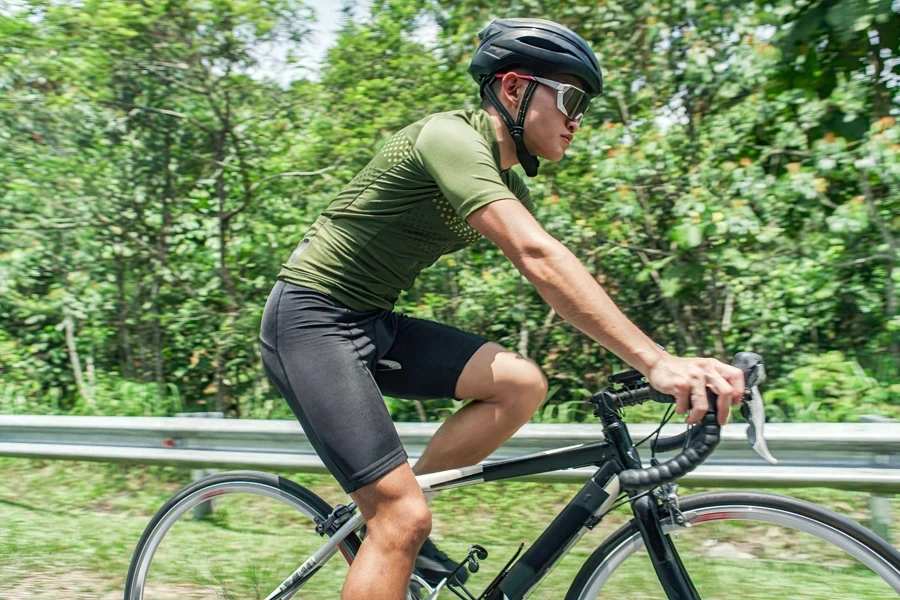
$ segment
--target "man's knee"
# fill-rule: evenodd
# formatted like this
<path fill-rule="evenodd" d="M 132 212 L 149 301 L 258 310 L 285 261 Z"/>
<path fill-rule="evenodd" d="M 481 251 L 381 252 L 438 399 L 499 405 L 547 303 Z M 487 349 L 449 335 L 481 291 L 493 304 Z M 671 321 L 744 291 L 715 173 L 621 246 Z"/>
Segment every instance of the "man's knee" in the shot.
<path fill-rule="evenodd" d="M 379 543 L 407 552 L 417 550 L 430 533 L 432 525 L 431 512 L 408 464 L 404 463 L 377 481 L 350 494 L 367 520 L 367 536 L 379 540 Z"/>
<path fill-rule="evenodd" d="M 420 548 L 432 530 L 432 518 L 430 509 L 424 501 L 410 499 L 406 501 L 395 502 L 378 508 L 378 516 L 367 523 L 367 538 L 377 539 L 379 544 L 406 553 L 414 553 Z"/>
<path fill-rule="evenodd" d="M 548 380 L 539 366 L 532 359 L 524 359 L 519 362 L 516 375 L 514 379 L 515 384 L 505 390 L 506 401 L 516 407 L 520 407 L 531 414 L 541 405 L 546 398 L 549 387 Z"/>
<path fill-rule="evenodd" d="M 423 501 L 416 500 L 410 502 L 402 508 L 402 513 L 399 520 L 405 523 L 405 528 L 413 544 L 418 548 L 430 534 L 432 529 L 432 514 L 429 506 Z"/>
<path fill-rule="evenodd" d="M 456 398 L 473 398 L 477 400 L 502 403 L 513 409 L 520 407 L 533 412 L 546 398 L 548 387 L 547 379 L 536 362 L 493 342 L 489 342 L 481 347 L 465 366 L 457 383 Z"/>

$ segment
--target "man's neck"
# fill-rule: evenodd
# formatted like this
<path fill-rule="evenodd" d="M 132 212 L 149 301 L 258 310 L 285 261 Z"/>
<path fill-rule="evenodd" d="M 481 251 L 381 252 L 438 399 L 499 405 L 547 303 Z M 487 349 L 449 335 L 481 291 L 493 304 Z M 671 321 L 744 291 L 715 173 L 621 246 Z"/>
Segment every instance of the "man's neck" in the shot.
<path fill-rule="evenodd" d="M 501 170 L 506 170 L 519 163 L 515 143 L 510 134 L 508 129 L 502 119 L 493 107 L 486 111 L 490 114 L 495 133 L 499 144 L 501 162 L 500 166 Z"/>

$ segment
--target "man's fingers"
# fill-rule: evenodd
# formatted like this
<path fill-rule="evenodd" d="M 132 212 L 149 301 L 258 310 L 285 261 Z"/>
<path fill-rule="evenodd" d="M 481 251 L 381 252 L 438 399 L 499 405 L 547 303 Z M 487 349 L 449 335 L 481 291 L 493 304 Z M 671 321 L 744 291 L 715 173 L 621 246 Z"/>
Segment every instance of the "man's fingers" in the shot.
<path fill-rule="evenodd" d="M 686 387 L 676 387 L 673 394 L 676 400 L 675 404 L 677 413 L 684 413 L 688 411 L 691 405 L 690 398 L 690 390 Z"/>
<path fill-rule="evenodd" d="M 743 373 L 738 369 L 712 358 L 701 359 L 678 359 L 679 363 L 687 368 L 676 369 L 674 364 L 665 363 L 667 367 L 658 372 L 654 379 L 659 388 L 672 394 L 676 400 L 675 406 L 678 413 L 689 412 L 686 422 L 692 424 L 700 423 L 709 409 L 708 391 L 717 396 L 717 421 L 723 425 L 727 421 L 731 405 L 737 405 L 742 401 L 745 388 Z"/>
<path fill-rule="evenodd" d="M 737 405 L 742 401 L 745 393 L 745 381 L 743 372 L 739 369 L 735 367 L 719 363 L 716 366 L 719 373 L 726 379 L 733 389 L 732 404 Z"/>
<path fill-rule="evenodd" d="M 701 421 L 708 411 L 709 407 L 706 392 L 706 386 L 702 384 L 692 387 L 691 392 L 691 403 L 692 407 L 690 415 L 686 422 L 689 424 L 695 424 Z"/>
<path fill-rule="evenodd" d="M 732 404 L 735 394 L 735 390 L 729 381 L 718 371 L 713 371 L 707 375 L 707 385 L 717 396 L 717 420 L 720 425 L 724 425 L 728 418 L 729 409 Z"/>
<path fill-rule="evenodd" d="M 715 393 L 720 396 L 725 396 L 730 399 L 736 391 L 732 383 L 725 375 L 718 370 L 714 369 L 706 373 L 706 378 L 707 386 Z"/>
<path fill-rule="evenodd" d="M 730 397 L 724 395 L 717 398 L 717 420 L 720 425 L 725 425 L 728 419 L 731 403 Z"/>

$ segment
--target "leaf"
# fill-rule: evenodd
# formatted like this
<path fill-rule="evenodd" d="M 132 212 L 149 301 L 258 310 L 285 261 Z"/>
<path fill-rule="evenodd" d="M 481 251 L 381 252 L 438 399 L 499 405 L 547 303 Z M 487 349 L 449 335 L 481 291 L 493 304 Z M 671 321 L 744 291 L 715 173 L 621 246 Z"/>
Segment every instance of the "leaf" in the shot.
<path fill-rule="evenodd" d="M 703 242 L 702 230 L 698 225 L 691 223 L 684 223 L 676 228 L 673 232 L 672 239 L 681 246 L 685 248 L 693 248 L 698 246 Z"/>

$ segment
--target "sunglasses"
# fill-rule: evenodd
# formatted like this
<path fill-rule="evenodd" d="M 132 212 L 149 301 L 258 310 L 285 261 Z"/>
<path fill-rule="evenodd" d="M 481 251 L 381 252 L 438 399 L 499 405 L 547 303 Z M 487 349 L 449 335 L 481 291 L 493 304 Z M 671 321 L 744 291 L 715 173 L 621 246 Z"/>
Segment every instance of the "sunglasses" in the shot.
<path fill-rule="evenodd" d="M 578 87 L 568 84 L 561 83 L 548 79 L 533 76 L 514 73 L 517 77 L 534 81 L 552 88 L 557 91 L 557 107 L 569 120 L 576 121 L 580 121 L 590 102 L 590 99 L 586 93 Z M 505 73 L 499 73 L 494 76 L 499 78 L 505 75 Z"/>

